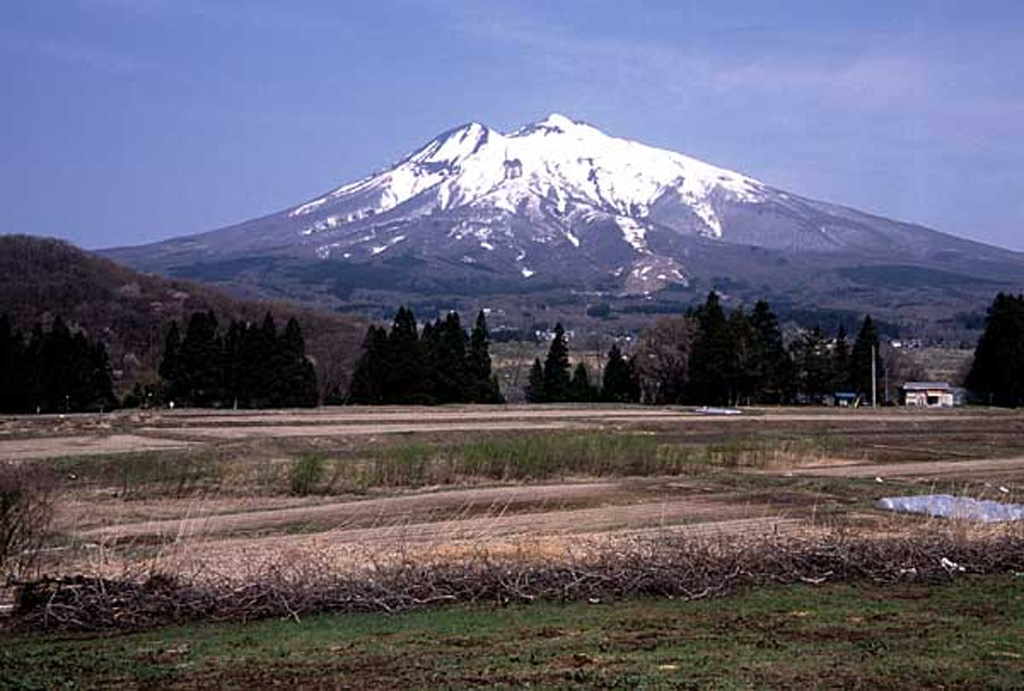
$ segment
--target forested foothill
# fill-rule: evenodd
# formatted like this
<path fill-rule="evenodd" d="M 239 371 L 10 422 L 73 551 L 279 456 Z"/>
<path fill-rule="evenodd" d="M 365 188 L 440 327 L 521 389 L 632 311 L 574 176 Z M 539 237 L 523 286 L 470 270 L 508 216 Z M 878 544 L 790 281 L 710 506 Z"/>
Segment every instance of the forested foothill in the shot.
<path fill-rule="evenodd" d="M 73 333 L 80 331 L 88 341 L 104 343 L 109 357 L 114 393 L 121 398 L 130 393 L 136 382 L 151 391 L 157 387 L 165 337 L 171 322 L 176 320 L 184 331 L 193 313 L 212 311 L 224 326 L 233 321 L 259 325 L 268 311 L 280 327 L 294 316 L 301 325 L 307 353 L 314 360 L 321 400 L 333 391 L 346 391 L 365 322 L 352 316 L 297 304 L 233 297 L 219 288 L 186 280 L 138 272 L 60 240 L 16 235 L 0 236 L 0 314 L 8 315 L 12 329 L 20 330 L 28 338 L 37 323 L 49 330 L 58 315 Z"/>

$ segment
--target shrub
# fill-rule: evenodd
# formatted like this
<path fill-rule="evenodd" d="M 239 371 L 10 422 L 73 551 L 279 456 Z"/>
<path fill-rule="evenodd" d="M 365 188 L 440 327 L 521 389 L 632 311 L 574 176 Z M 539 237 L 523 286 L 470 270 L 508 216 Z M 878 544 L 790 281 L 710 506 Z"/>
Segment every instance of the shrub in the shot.
<path fill-rule="evenodd" d="M 56 485 L 51 475 L 39 469 L 32 469 L 10 464 L 0 465 L 0 577 L 15 576 L 28 572 L 34 565 L 39 549 L 47 538 L 53 514 L 53 501 Z"/>
<path fill-rule="evenodd" d="M 305 455 L 298 459 L 293 466 L 291 472 L 291 490 L 292 494 L 303 496 L 313 494 L 323 478 L 325 469 L 325 458 L 315 455 Z"/>

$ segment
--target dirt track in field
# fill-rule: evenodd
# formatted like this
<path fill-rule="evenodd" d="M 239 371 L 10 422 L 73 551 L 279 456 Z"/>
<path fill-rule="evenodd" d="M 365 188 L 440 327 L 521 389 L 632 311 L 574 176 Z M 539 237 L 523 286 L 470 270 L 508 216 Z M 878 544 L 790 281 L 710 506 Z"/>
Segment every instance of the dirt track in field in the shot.
<path fill-rule="evenodd" d="M 404 550 L 427 556 L 471 551 L 485 545 L 488 550 L 517 550 L 526 547 L 531 553 L 558 552 L 602 538 L 666 533 L 699 536 L 729 535 L 737 537 L 813 531 L 812 507 L 749 500 L 733 492 L 710 492 L 698 483 L 657 480 L 605 482 L 481 488 L 417 493 L 407 496 L 334 502 L 327 504 L 172 520 L 125 523 L 79 532 L 77 539 L 111 547 L 160 545 L 156 562 L 167 568 L 186 568 L 183 564 L 215 565 L 218 569 L 241 568 L 283 555 L 310 555 L 336 563 L 358 563 L 369 556 Z"/>
<path fill-rule="evenodd" d="M 289 531 L 317 531 L 320 539 L 343 542 L 365 543 L 382 540 L 409 539 L 419 542 L 445 537 L 459 540 L 489 536 L 508 537 L 514 535 L 544 536 L 604 533 L 612 531 L 664 527 L 696 522 L 707 523 L 764 518 L 788 512 L 804 513 L 799 506 L 773 507 L 769 502 L 752 502 L 735 493 L 706 491 L 699 484 L 658 480 L 625 480 L 616 482 L 551 484 L 480 488 L 415 493 L 405 496 L 341 501 L 324 504 L 155 521 L 128 522 L 80 531 L 78 539 L 102 543 L 163 543 L 181 539 L 207 539 L 211 537 Z"/>
<path fill-rule="evenodd" d="M 976 479 L 997 477 L 1005 475 L 1024 475 L 1024 456 L 1015 458 L 962 460 L 927 461 L 875 464 L 848 464 L 814 468 L 803 468 L 787 471 L 787 474 L 816 477 L 861 478 L 939 478 L 939 477 Z"/>
<path fill-rule="evenodd" d="M 603 430 L 626 434 L 658 434 L 673 442 L 711 444 L 738 439 L 837 439 L 836 452 L 781 457 L 765 467 L 717 466 L 720 477 L 577 479 L 495 487 L 466 485 L 411 491 L 373 491 L 367 496 L 301 498 L 222 487 L 211 494 L 121 496 L 117 475 L 103 476 L 108 485 L 84 485 L 58 510 L 58 531 L 85 548 L 69 559 L 146 558 L 200 560 L 221 569 L 241 568 L 252 561 L 303 550 L 355 563 L 372 553 L 409 547 L 424 554 L 487 548 L 514 549 L 527 542 L 556 552 L 599 537 L 660 533 L 746 536 L 819 530 L 819 510 L 856 513 L 860 521 L 878 521 L 861 489 L 827 495 L 800 478 L 897 478 L 904 482 L 998 478 L 1013 488 L 1024 475 L 1020 439 L 1024 418 L 1000 411 L 919 412 L 915 411 L 748 410 L 739 415 L 719 415 L 675 408 L 510 406 L 494 408 L 341 408 L 306 411 L 168 411 L 91 416 L 0 418 L 0 461 L 166 451 L 190 458 L 180 451 L 209 449 L 245 466 L 251 453 L 261 453 L 267 461 L 289 463 L 306 449 L 389 449 L 388 436 L 403 444 L 406 435 L 432 445 L 455 431 L 462 440 L 478 433 L 556 430 Z M 269 441 L 283 437 L 298 440 L 277 446 Z"/>
<path fill-rule="evenodd" d="M 105 415 L 19 416 L 0 419 L 0 461 L 18 461 L 61 457 L 103 455 L 186 449 L 222 442 L 265 439 L 366 437 L 379 435 L 592 429 L 613 426 L 650 424 L 662 428 L 702 426 L 719 428 L 758 426 L 780 430 L 795 423 L 851 426 L 860 428 L 879 423 L 930 424 L 948 417 L 959 422 L 976 420 L 990 423 L 1005 413 L 992 411 L 981 413 L 892 410 L 887 412 L 816 410 L 748 410 L 739 415 L 703 414 L 691 409 L 672 408 L 503 406 L 491 408 L 330 408 L 305 411 L 167 411 L 121 412 Z"/>

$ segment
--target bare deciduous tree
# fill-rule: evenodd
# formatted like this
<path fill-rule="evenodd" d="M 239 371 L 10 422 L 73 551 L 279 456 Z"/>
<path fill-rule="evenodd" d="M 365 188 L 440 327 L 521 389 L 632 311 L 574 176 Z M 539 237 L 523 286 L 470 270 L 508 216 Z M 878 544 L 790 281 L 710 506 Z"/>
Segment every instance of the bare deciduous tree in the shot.
<path fill-rule="evenodd" d="M 658 404 L 675 403 L 680 401 L 687 383 L 690 358 L 697 329 L 696 323 L 690 317 L 680 316 L 659 319 L 654 325 L 643 332 L 634 355 L 635 366 L 641 388 L 643 401 L 647 403 Z"/>

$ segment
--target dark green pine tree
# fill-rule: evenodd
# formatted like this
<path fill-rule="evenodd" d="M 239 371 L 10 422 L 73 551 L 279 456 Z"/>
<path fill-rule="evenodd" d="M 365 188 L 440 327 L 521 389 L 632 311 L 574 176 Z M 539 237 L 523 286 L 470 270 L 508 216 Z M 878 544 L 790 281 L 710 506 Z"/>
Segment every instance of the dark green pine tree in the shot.
<path fill-rule="evenodd" d="M 556 323 L 553 336 L 543 368 L 545 400 L 549 402 L 562 402 L 570 400 L 570 369 L 568 344 L 564 328 L 560 323 Z"/>
<path fill-rule="evenodd" d="M 117 399 L 114 393 L 111 369 L 107 349 L 101 341 L 94 344 L 86 344 L 88 355 L 88 382 L 89 400 L 84 409 L 88 411 L 96 410 L 101 412 L 111 410 L 117 407 Z"/>
<path fill-rule="evenodd" d="M 248 407 L 249 403 L 245 386 L 245 372 L 249 364 L 245 360 L 246 324 L 240 321 L 232 320 L 223 341 L 222 364 L 222 369 L 225 403 L 235 409 Z"/>
<path fill-rule="evenodd" d="M 757 335 L 742 306 L 735 309 L 728 319 L 729 347 L 729 355 L 726 376 L 727 387 L 726 402 L 731 405 L 748 404 L 752 403 L 759 386 L 759 370 L 762 364 L 758 350 Z"/>
<path fill-rule="evenodd" d="M 471 396 L 471 380 L 467 355 L 468 338 L 461 325 L 461 321 L 457 312 L 449 312 L 443 321 L 439 320 L 435 325 L 436 343 L 433 354 L 433 366 L 429 368 L 434 371 L 435 383 L 433 390 L 426 392 L 436 401 L 442 403 L 451 403 L 468 401 Z"/>
<path fill-rule="evenodd" d="M 181 348 L 180 357 L 181 377 L 185 383 L 182 391 L 184 402 L 197 407 L 210 407 L 220 403 L 223 394 L 222 383 L 222 342 L 218 333 L 217 320 L 213 312 L 196 312 L 191 316 Z"/>
<path fill-rule="evenodd" d="M 987 403 L 1011 407 L 1024 406 L 1024 295 L 1015 296 L 1011 294 L 999 293 L 988 310 L 985 327 L 976 347 L 974 359 L 966 381 L 967 387 L 981 396 Z"/>
<path fill-rule="evenodd" d="M 690 382 L 691 398 L 694 402 L 708 404 L 728 404 L 730 400 L 730 374 L 734 369 L 736 354 L 729 325 L 717 294 L 712 291 L 704 304 L 694 312 L 698 325 L 698 333 L 694 342 L 690 365 Z"/>
<path fill-rule="evenodd" d="M 384 381 L 390 366 L 388 353 L 389 347 L 387 330 L 382 327 L 371 325 L 368 329 L 362 345 L 362 351 L 356 363 L 350 384 L 348 402 L 357 405 L 380 405 L 384 403 Z"/>
<path fill-rule="evenodd" d="M 386 375 L 384 390 L 385 403 L 396 404 L 415 404 L 432 402 L 431 398 L 424 388 L 424 372 L 426 368 L 415 317 L 411 309 L 402 307 L 397 312 L 388 337 L 390 368 Z"/>
<path fill-rule="evenodd" d="M 849 381 L 854 392 L 864 396 L 869 402 L 872 390 L 872 352 L 875 358 L 875 376 L 880 378 L 883 374 L 883 362 L 880 351 L 880 343 L 871 315 L 866 315 L 863 321 L 850 355 L 850 362 Z"/>
<path fill-rule="evenodd" d="M 530 370 L 528 383 L 525 392 L 526 400 L 531 403 L 542 403 L 547 402 L 547 398 L 545 390 L 545 382 L 544 369 L 539 358 L 535 358 L 534 362 Z"/>
<path fill-rule="evenodd" d="M 16 342 L 16 336 L 7 315 L 0 315 L 0 413 L 13 413 L 22 412 L 21 403 L 17 398 L 19 394 L 18 382 L 16 380 L 17 373 L 22 370 L 23 364 Z"/>
<path fill-rule="evenodd" d="M 631 376 L 629 364 L 623 356 L 617 344 L 613 344 L 608 354 L 608 358 L 603 374 L 601 392 L 601 400 L 608 402 L 631 402 Z"/>
<path fill-rule="evenodd" d="M 570 382 L 569 389 L 569 400 L 582 403 L 595 401 L 598 397 L 598 393 L 594 386 L 591 384 L 588 370 L 583 362 L 579 362 L 574 369 Z"/>
<path fill-rule="evenodd" d="M 419 337 L 419 351 L 422 362 L 422 369 L 420 373 L 420 385 L 421 389 L 430 401 L 437 402 L 437 393 L 443 386 L 440 366 L 442 329 L 443 322 L 439 318 L 432 322 L 428 320 L 424 325 Z"/>
<path fill-rule="evenodd" d="M 315 369 L 306 355 L 304 340 L 299 322 L 293 316 L 288 322 L 278 341 L 276 349 L 280 370 L 277 389 L 273 398 L 274 407 L 315 407 L 319 401 L 319 392 Z"/>
<path fill-rule="evenodd" d="M 832 363 L 826 335 L 818 326 L 800 335 L 793 345 L 793 359 L 796 371 L 797 387 L 804 403 L 821 403 L 830 392 L 832 380 Z"/>
<path fill-rule="evenodd" d="M 489 333 L 484 312 L 480 309 L 469 339 L 468 368 L 471 389 L 470 402 L 492 404 L 504 402 L 497 380 L 492 371 L 492 362 L 489 350 L 490 344 Z"/>
<path fill-rule="evenodd" d="M 19 330 L 15 330 L 7 316 L 0 317 L 0 413 L 25 413 L 33 410 L 29 395 L 33 388 L 29 379 L 34 370 L 30 362 L 23 334 Z"/>
<path fill-rule="evenodd" d="M 37 323 L 33 327 L 31 334 L 26 345 L 25 356 L 26 397 L 29 403 L 29 412 L 50 411 L 46 395 L 45 368 L 44 358 L 45 336 L 41 325 Z"/>
<path fill-rule="evenodd" d="M 172 321 L 165 338 L 163 356 L 157 371 L 163 382 L 164 396 L 167 400 L 181 400 L 185 398 L 184 388 L 186 384 L 181 367 L 181 339 L 179 327 L 177 321 Z"/>
<path fill-rule="evenodd" d="M 832 369 L 833 375 L 831 385 L 834 392 L 847 392 L 850 387 L 850 353 L 847 333 L 844 325 L 840 323 L 832 352 Z"/>
<path fill-rule="evenodd" d="M 61 317 L 57 316 L 48 332 L 40 332 L 41 344 L 38 350 L 39 355 L 38 368 L 43 389 L 43 410 L 51 412 L 70 412 L 72 408 L 71 396 L 75 389 L 77 375 L 75 371 L 79 363 L 74 351 L 75 347 L 70 331 Z"/>
<path fill-rule="evenodd" d="M 756 303 L 750 319 L 754 337 L 753 353 L 751 365 L 753 373 L 757 400 L 762 403 L 779 404 L 791 401 L 795 389 L 793 364 L 785 345 L 781 329 L 776 316 L 766 301 L 762 300 Z"/>
<path fill-rule="evenodd" d="M 251 361 L 252 371 L 253 407 L 264 408 L 275 407 L 277 401 L 282 395 L 285 387 L 283 367 L 284 363 L 279 343 L 278 330 L 273 316 L 267 311 L 259 328 L 253 330 L 253 340 L 252 353 L 259 353 L 259 361 Z"/>

